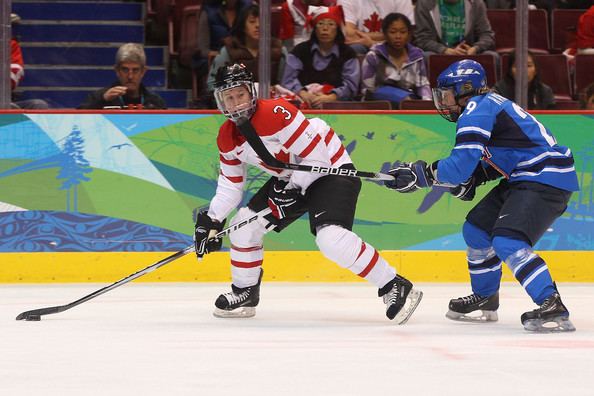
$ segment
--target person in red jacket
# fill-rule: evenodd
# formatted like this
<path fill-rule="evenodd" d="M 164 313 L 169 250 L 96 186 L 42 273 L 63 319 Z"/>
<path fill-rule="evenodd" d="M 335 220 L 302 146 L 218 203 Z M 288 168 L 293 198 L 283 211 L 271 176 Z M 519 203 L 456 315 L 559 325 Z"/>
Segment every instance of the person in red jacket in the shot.
<path fill-rule="evenodd" d="M 264 236 L 273 229 L 279 233 L 308 211 L 310 228 L 318 247 L 324 256 L 374 285 L 386 306 L 386 316 L 400 325 L 405 323 L 421 300 L 422 293 L 414 289 L 412 283 L 400 275 L 381 257 L 376 249 L 352 231 L 357 200 L 361 186 L 361 179 L 335 175 L 327 175 L 273 168 L 264 164 L 258 152 L 263 153 L 262 149 L 250 143 L 258 138 L 266 150 L 282 162 L 348 169 L 355 168 L 339 137 L 328 124 L 318 118 L 307 119 L 296 107 L 283 99 L 257 100 L 252 74 L 243 65 L 236 64 L 218 69 L 214 93 L 218 108 L 228 119 L 220 128 L 217 139 L 220 161 L 220 173 L 215 195 L 210 202 L 208 210 L 198 213 L 195 231 L 196 251 L 198 257 L 221 248 L 222 240 L 212 238 L 224 225 L 226 217 L 238 207 L 243 197 L 248 165 L 254 166 L 272 176 L 250 200 L 246 207 L 239 208 L 230 224 L 236 224 L 254 216 L 258 212 L 270 207 L 272 213 L 248 224 L 230 235 L 232 291 L 216 298 L 214 315 L 221 318 L 254 316 L 258 304 L 262 273 Z M 236 124 L 250 122 L 257 134 L 248 141 Z"/>
<path fill-rule="evenodd" d="M 594 54 L 594 4 L 584 14 L 580 16 L 577 29 L 577 54 Z"/>
<path fill-rule="evenodd" d="M 332 6 L 336 5 L 336 0 L 286 0 L 282 5 L 281 9 L 279 39 L 283 41 L 284 46 L 290 51 L 293 47 L 302 42 L 306 41 L 310 38 L 311 34 L 308 28 L 308 16 L 307 12 L 309 6 Z"/>

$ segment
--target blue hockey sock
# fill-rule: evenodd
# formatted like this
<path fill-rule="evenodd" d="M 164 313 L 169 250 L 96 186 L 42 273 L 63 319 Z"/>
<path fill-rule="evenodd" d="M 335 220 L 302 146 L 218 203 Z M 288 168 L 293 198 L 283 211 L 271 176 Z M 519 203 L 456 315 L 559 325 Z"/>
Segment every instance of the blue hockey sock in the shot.
<path fill-rule="evenodd" d="M 500 287 L 501 273 L 501 259 L 497 256 L 495 251 L 491 245 L 490 237 L 488 233 L 470 223 L 466 222 L 463 227 L 463 236 L 468 246 L 467 253 L 468 266 L 471 281 L 472 291 L 480 296 L 487 297 L 496 293 Z"/>

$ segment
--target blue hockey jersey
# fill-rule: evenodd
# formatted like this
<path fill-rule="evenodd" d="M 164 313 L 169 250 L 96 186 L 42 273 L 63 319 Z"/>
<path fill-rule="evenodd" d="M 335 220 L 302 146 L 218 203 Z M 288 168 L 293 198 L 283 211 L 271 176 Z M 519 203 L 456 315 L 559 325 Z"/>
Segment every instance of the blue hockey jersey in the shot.
<path fill-rule="evenodd" d="M 457 122 L 456 139 L 455 145 L 449 157 L 439 161 L 437 175 L 438 181 L 457 185 L 465 181 L 470 177 L 479 161 L 483 159 L 497 168 L 512 182 L 523 181 L 537 182 L 569 191 L 577 191 L 579 187 L 572 154 L 569 148 L 558 145 L 554 137 L 546 127 L 515 103 L 495 93 L 489 93 L 471 98 Z"/>

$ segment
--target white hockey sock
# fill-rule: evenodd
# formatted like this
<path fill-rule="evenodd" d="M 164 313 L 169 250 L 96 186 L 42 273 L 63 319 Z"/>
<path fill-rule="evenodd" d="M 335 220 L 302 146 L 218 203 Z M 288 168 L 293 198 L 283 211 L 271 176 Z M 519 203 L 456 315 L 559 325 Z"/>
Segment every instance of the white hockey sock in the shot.
<path fill-rule="evenodd" d="M 233 284 L 239 288 L 243 288 L 256 285 L 260 275 L 263 258 L 263 246 L 258 246 L 245 248 L 237 247 L 232 245 L 230 249 L 232 276 Z"/>
<path fill-rule="evenodd" d="M 317 231 L 316 242 L 324 256 L 377 286 L 378 288 L 382 287 L 395 277 L 396 271 L 382 258 L 374 247 L 364 241 L 353 232 L 336 225 L 329 225 L 321 228 Z"/>

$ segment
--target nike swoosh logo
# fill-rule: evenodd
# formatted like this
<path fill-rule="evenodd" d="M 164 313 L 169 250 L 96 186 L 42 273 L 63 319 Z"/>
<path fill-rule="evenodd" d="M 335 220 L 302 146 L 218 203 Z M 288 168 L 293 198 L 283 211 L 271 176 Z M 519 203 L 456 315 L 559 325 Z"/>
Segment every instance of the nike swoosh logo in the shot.
<path fill-rule="evenodd" d="M 323 214 L 327 212 L 325 211 L 324 211 L 314 214 L 314 218 L 317 218 Z"/>
<path fill-rule="evenodd" d="M 238 149 L 237 154 L 237 155 L 241 155 L 242 154 L 244 150 L 239 151 Z"/>
<path fill-rule="evenodd" d="M 509 216 L 509 214 L 503 214 L 505 215 L 501 215 L 497 218 L 500 219 L 501 219 L 507 216 Z"/>

